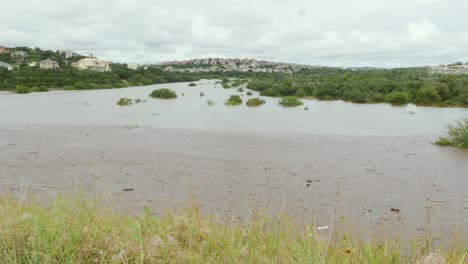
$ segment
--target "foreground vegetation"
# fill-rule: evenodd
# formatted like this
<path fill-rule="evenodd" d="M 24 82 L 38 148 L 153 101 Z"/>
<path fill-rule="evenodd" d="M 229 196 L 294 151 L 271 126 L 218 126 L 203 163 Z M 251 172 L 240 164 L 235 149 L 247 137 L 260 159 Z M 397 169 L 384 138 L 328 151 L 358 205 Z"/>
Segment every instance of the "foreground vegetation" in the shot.
<path fill-rule="evenodd" d="M 282 216 L 271 218 L 257 214 L 247 221 L 240 221 L 233 218 L 222 219 L 202 213 L 197 203 L 193 202 L 182 212 L 169 212 L 161 216 L 156 216 L 147 211 L 140 215 L 129 215 L 117 213 L 92 200 L 78 196 L 58 198 L 45 208 L 33 202 L 25 203 L 4 196 L 0 196 L 0 258 L 3 263 L 412 263 L 429 259 L 441 259 L 449 263 L 465 263 L 467 255 L 467 245 L 462 242 L 445 248 L 432 248 L 427 241 L 413 240 L 407 242 L 395 240 L 359 240 L 351 233 L 333 230 L 319 230 L 311 223 L 304 222 L 300 224 Z M 441 262 L 420 262 L 424 263 L 443 263 Z"/>
<path fill-rule="evenodd" d="M 445 137 L 441 137 L 434 143 L 441 146 L 452 146 L 462 148 L 468 148 L 468 119 L 464 119 L 466 120 L 457 121 L 454 125 L 450 124 L 448 127 L 447 136 Z"/>

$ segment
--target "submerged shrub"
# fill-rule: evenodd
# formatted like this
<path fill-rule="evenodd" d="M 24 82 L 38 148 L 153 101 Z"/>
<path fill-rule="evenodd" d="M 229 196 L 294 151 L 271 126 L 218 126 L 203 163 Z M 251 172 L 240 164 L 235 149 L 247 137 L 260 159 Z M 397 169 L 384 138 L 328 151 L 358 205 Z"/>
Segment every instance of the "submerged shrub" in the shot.
<path fill-rule="evenodd" d="M 250 96 L 254 94 L 250 91 L 247 91 L 246 95 Z"/>
<path fill-rule="evenodd" d="M 126 98 L 120 98 L 120 99 L 117 103 L 117 105 L 124 106 L 131 105 L 132 103 L 132 99 Z"/>
<path fill-rule="evenodd" d="M 187 86 L 195 87 L 193 86 L 197 86 L 197 84 L 195 83 L 191 83 Z"/>
<path fill-rule="evenodd" d="M 225 82 L 223 82 L 222 85 L 224 89 L 226 89 L 230 88 L 230 87 L 229 83 Z"/>
<path fill-rule="evenodd" d="M 173 91 L 169 89 L 165 88 L 160 88 L 162 89 L 157 89 L 153 91 L 150 95 L 151 97 L 164 99 L 168 99 L 177 98 L 177 94 Z"/>
<path fill-rule="evenodd" d="M 284 96 L 286 97 L 282 97 L 279 103 L 281 105 L 284 107 L 294 107 L 298 106 L 303 105 L 303 102 L 298 99 L 297 97 L 293 96 Z"/>
<path fill-rule="evenodd" d="M 25 94 L 30 92 L 29 88 L 23 85 L 16 85 L 16 93 L 21 94 Z"/>
<path fill-rule="evenodd" d="M 233 105 L 231 106 L 238 105 L 242 104 L 242 100 L 239 95 L 231 95 L 229 99 L 227 100 L 225 104 L 228 105 Z"/>
<path fill-rule="evenodd" d="M 247 100 L 246 105 L 250 107 L 251 107 L 259 106 L 266 103 L 265 101 L 259 98 L 251 98 Z"/>
<path fill-rule="evenodd" d="M 236 91 L 240 92 L 244 92 L 244 89 L 242 88 L 238 88 L 238 90 Z"/>
<path fill-rule="evenodd" d="M 445 137 L 440 137 L 435 143 L 436 145 L 445 146 L 453 146 L 461 148 L 468 148 L 468 119 L 464 119 L 466 120 L 458 121 L 454 124 L 450 124 L 448 127 L 447 136 Z"/>
<path fill-rule="evenodd" d="M 213 106 L 215 103 L 211 100 L 207 100 L 207 104 L 210 106 Z"/>

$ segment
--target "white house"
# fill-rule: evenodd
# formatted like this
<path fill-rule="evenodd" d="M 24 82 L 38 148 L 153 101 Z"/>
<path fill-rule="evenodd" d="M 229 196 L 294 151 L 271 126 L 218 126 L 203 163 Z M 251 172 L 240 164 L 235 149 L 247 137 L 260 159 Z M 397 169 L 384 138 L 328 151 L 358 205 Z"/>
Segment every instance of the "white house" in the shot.
<path fill-rule="evenodd" d="M 13 66 L 7 63 L 1 62 L 0 60 L 0 67 L 6 68 L 6 69 L 10 71 L 11 70 L 13 70 Z"/>
<path fill-rule="evenodd" d="M 44 60 L 39 62 L 39 67 L 42 69 L 58 69 L 59 67 L 59 63 L 56 61 L 48 59 Z"/>
<path fill-rule="evenodd" d="M 83 70 L 89 70 L 101 72 L 111 71 L 109 62 L 100 60 L 95 58 L 85 58 L 71 64 L 74 67 Z"/>
<path fill-rule="evenodd" d="M 127 68 L 129 69 L 136 70 L 141 67 L 139 64 L 133 63 L 127 63 Z"/>

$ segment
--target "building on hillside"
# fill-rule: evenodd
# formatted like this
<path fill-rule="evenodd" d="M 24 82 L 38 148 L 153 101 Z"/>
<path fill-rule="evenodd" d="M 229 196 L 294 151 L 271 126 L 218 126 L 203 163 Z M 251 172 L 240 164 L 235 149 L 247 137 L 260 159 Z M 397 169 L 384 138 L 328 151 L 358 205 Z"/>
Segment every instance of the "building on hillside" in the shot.
<path fill-rule="evenodd" d="M 24 61 L 25 59 L 28 55 L 28 53 L 24 51 L 20 51 L 16 50 L 12 52 L 11 53 L 11 57 L 16 60 L 19 61 Z"/>
<path fill-rule="evenodd" d="M 39 67 L 42 69 L 58 69 L 59 67 L 59 63 L 56 61 L 48 59 L 44 60 L 39 62 Z"/>
<path fill-rule="evenodd" d="M 75 52 L 68 50 L 61 50 L 60 53 L 66 59 L 77 56 L 78 56 L 80 55 L 76 52 Z"/>
<path fill-rule="evenodd" d="M 100 60 L 95 58 L 85 58 L 71 64 L 74 67 L 83 70 L 89 70 L 101 72 L 111 71 L 110 67 L 109 62 Z"/>
<path fill-rule="evenodd" d="M 13 66 L 7 63 L 1 62 L 0 60 L 0 67 L 5 68 L 10 71 L 11 70 L 13 70 Z"/>
<path fill-rule="evenodd" d="M 10 50 L 3 46 L 0 46 L 0 53 L 10 53 Z"/>
<path fill-rule="evenodd" d="M 139 64 L 131 63 L 127 63 L 127 68 L 129 69 L 136 70 L 140 68 L 141 66 Z"/>

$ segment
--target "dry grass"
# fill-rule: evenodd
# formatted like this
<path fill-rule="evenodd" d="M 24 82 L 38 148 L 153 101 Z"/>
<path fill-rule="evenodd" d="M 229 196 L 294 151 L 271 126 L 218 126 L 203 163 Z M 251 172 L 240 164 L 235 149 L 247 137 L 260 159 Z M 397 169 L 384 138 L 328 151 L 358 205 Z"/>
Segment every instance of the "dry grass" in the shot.
<path fill-rule="evenodd" d="M 407 263 L 424 262 L 429 255 L 450 263 L 465 263 L 468 249 L 466 244 L 428 250 L 424 243 L 404 242 L 396 240 L 382 240 L 367 242 L 356 238 L 349 234 L 334 232 L 319 234 L 316 227 L 310 223 L 298 224 L 285 217 L 270 218 L 259 214 L 247 222 L 231 219 L 219 219 L 215 216 L 202 213 L 197 203 L 193 202 L 179 213 L 169 212 L 162 216 L 153 215 L 147 211 L 140 215 L 123 214 L 110 210 L 100 203 L 81 195 L 56 198 L 47 208 L 32 202 L 20 203 L 8 196 L 0 196 L 0 258 L 3 263 Z"/>

